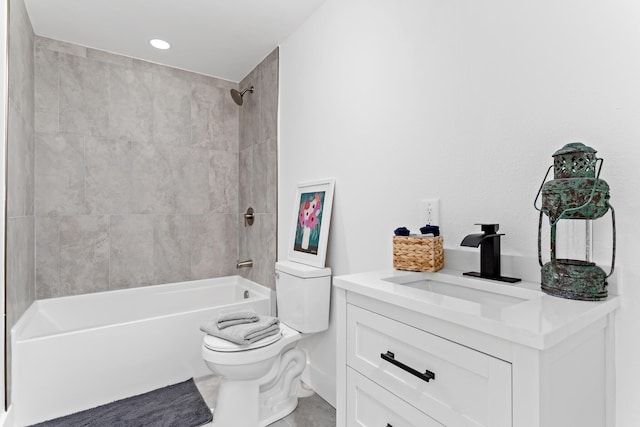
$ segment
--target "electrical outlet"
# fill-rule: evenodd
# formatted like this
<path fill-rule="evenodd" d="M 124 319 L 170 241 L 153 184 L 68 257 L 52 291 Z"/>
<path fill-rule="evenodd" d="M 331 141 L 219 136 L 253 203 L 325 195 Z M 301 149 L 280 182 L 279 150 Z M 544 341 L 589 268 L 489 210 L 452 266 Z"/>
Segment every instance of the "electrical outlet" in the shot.
<path fill-rule="evenodd" d="M 419 224 L 421 227 L 427 224 L 434 225 L 440 225 L 440 199 L 422 199 L 419 204 Z"/>

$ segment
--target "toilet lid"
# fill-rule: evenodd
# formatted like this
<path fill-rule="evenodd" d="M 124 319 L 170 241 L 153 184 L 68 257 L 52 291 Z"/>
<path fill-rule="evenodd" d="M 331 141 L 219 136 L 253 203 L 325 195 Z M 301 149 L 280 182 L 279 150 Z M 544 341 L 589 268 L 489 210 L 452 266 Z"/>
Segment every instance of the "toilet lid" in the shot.
<path fill-rule="evenodd" d="M 281 339 L 282 335 L 281 331 L 276 334 L 269 336 L 248 345 L 240 345 L 227 340 L 210 335 L 205 335 L 204 344 L 207 348 L 214 351 L 227 352 L 239 352 L 263 347 L 271 344 Z"/>

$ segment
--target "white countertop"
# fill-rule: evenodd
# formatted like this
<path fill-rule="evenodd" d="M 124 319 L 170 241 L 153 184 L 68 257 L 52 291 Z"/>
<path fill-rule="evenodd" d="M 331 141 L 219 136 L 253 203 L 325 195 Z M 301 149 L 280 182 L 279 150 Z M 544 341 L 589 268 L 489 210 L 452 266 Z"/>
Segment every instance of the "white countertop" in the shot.
<path fill-rule="evenodd" d="M 546 349 L 617 309 L 620 305 L 620 298 L 611 294 L 606 300 L 594 302 L 569 300 L 548 295 L 542 292 L 538 283 L 524 281 L 512 284 L 463 276 L 462 272 L 447 269 L 434 273 L 407 272 L 390 269 L 365 273 L 337 276 L 333 280 L 334 286 L 459 325 L 537 349 Z M 442 286 L 449 284 L 454 292 L 433 292 L 408 286 L 408 282 L 426 281 L 444 282 Z M 488 295 L 484 300 L 480 294 Z"/>

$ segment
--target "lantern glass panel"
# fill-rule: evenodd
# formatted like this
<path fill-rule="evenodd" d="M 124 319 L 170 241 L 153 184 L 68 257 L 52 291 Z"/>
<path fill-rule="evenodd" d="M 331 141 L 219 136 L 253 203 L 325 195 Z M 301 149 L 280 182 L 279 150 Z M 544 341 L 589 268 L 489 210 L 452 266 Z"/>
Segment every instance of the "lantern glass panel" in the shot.
<path fill-rule="evenodd" d="M 557 227 L 556 254 L 557 258 L 562 259 L 570 259 L 592 261 L 592 235 L 591 231 L 592 227 L 592 220 L 573 220 L 571 221 L 562 221 L 558 222 Z"/>

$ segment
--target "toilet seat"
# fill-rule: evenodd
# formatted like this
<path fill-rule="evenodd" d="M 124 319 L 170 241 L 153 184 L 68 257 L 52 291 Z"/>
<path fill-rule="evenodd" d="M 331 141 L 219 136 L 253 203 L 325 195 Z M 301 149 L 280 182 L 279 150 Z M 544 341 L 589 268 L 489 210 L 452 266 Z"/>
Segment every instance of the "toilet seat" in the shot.
<path fill-rule="evenodd" d="M 215 363 L 225 365 L 242 365 L 262 361 L 278 355 L 284 348 L 300 339 L 302 334 L 281 322 L 280 325 L 280 336 L 275 335 L 275 339 L 272 337 L 267 337 L 274 340 L 269 343 L 263 343 L 258 347 L 253 347 L 250 349 L 246 346 L 240 346 L 231 342 L 225 343 L 227 350 L 216 350 L 209 347 L 209 345 L 215 346 L 219 345 L 218 338 L 206 335 L 203 342 L 202 351 L 202 355 L 205 360 L 211 363 Z M 228 349 L 235 347 L 235 351 Z M 266 338 L 260 341 L 266 341 Z M 261 342 L 255 342 L 254 345 Z"/>
<path fill-rule="evenodd" d="M 206 335 L 204 339 L 204 346 L 210 350 L 224 352 L 238 352 L 251 350 L 269 345 L 278 340 L 283 336 L 281 331 L 276 334 L 264 338 L 247 345 L 240 345 L 230 341 L 210 335 Z"/>

